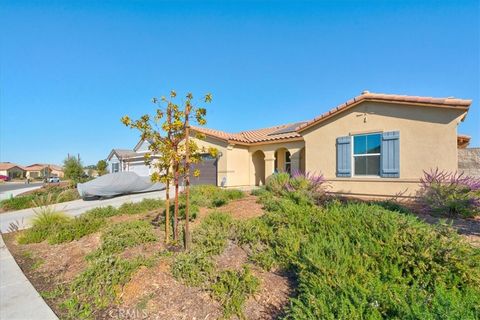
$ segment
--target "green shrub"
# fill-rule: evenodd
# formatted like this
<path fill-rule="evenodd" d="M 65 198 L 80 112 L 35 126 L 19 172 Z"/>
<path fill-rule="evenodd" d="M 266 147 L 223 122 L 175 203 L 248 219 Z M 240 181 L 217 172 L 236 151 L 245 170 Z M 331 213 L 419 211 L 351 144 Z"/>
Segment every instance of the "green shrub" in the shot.
<path fill-rule="evenodd" d="M 175 277 L 188 285 L 195 286 L 201 285 L 206 286 L 214 270 L 213 262 L 210 259 L 213 255 L 221 253 L 226 247 L 228 238 L 233 236 L 232 234 L 235 228 L 231 216 L 227 214 L 214 212 L 205 218 L 200 225 L 194 232 L 192 237 L 193 245 L 190 251 L 185 253 L 179 254 L 175 259 L 172 265 L 172 272 Z"/>
<path fill-rule="evenodd" d="M 265 198 L 277 205 L 269 205 L 275 210 L 239 228 L 238 241 L 251 248 L 251 259 L 258 261 L 265 266 L 278 265 L 294 273 L 298 281 L 297 294 L 291 301 L 286 318 L 299 319 L 425 318 L 430 319 L 449 318 L 474 319 L 480 316 L 480 251 L 463 242 L 456 233 L 447 227 L 434 227 L 421 222 L 412 216 L 387 210 L 377 205 L 362 203 L 342 203 L 333 201 L 323 208 L 296 202 L 287 196 L 283 198 Z"/>
<path fill-rule="evenodd" d="M 233 200 L 239 199 L 245 196 L 242 191 L 234 189 L 224 189 L 211 185 L 200 185 L 196 186 L 193 186 L 190 191 L 190 203 L 199 207 L 218 207 L 223 205 Z M 185 195 L 183 192 L 180 197 L 180 204 L 185 203 Z"/>
<path fill-rule="evenodd" d="M 384 208 L 391 211 L 394 211 L 405 214 L 411 214 L 411 210 L 408 209 L 408 208 L 401 204 L 395 201 L 391 200 L 385 200 L 381 201 L 377 201 L 373 203 Z"/>
<path fill-rule="evenodd" d="M 109 206 L 105 207 L 100 207 L 89 210 L 84 213 L 83 216 L 89 216 L 93 218 L 106 218 L 114 216 L 119 214 L 118 210 L 112 206 Z"/>
<path fill-rule="evenodd" d="M 120 252 L 129 247 L 133 247 L 140 244 L 157 241 L 158 239 L 154 232 L 151 224 L 146 221 L 131 221 L 114 224 L 107 229 L 102 235 L 102 245 L 100 249 L 92 254 L 91 256 L 95 256 Z"/>
<path fill-rule="evenodd" d="M 48 202 L 51 204 L 59 203 L 79 199 L 79 195 L 76 189 L 71 189 L 61 186 L 46 186 L 34 191 L 30 194 L 22 195 L 1 201 L 0 206 L 4 211 L 18 210 L 35 207 L 41 206 L 45 202 L 46 198 L 49 198 Z"/>
<path fill-rule="evenodd" d="M 35 215 L 32 221 L 32 227 L 24 231 L 17 240 L 21 244 L 38 243 L 43 241 L 50 237 L 51 235 L 56 233 L 62 226 L 68 224 L 71 218 L 63 213 L 55 212 L 40 212 Z"/>
<path fill-rule="evenodd" d="M 48 238 L 48 242 L 51 244 L 57 244 L 77 240 L 85 236 L 93 233 L 98 231 L 105 224 L 105 220 L 101 218 L 96 218 L 86 215 L 87 216 L 82 215 L 82 216 L 71 219 L 67 222 L 61 225 L 53 232 L 52 232 Z"/>
<path fill-rule="evenodd" d="M 195 249 L 206 253 L 209 255 L 213 255 L 221 253 L 225 248 L 227 243 L 227 239 L 233 237 L 234 227 L 233 220 L 229 214 L 213 212 L 203 220 L 199 228 L 196 229 L 193 234 L 192 239 Z"/>
<path fill-rule="evenodd" d="M 32 201 L 35 197 L 32 195 L 27 195 L 25 196 L 20 196 L 14 197 L 4 200 L 3 199 L 0 203 L 1 208 L 6 211 L 17 210 L 25 209 L 28 208 L 32 207 Z"/>
<path fill-rule="evenodd" d="M 132 274 L 141 266 L 147 266 L 151 265 L 151 261 L 141 257 L 133 260 L 126 260 L 110 255 L 102 255 L 92 261 L 86 270 L 76 277 L 70 287 L 69 298 L 62 303 L 62 307 L 67 311 L 66 319 L 88 319 L 93 318 L 93 312 L 106 308 L 111 304 L 118 302 L 117 295 L 119 288 L 127 283 L 130 279 Z"/>
<path fill-rule="evenodd" d="M 127 214 L 133 214 L 146 213 L 164 207 L 164 202 L 163 200 L 155 199 L 143 199 L 143 200 L 137 203 L 126 203 L 122 204 L 118 210 L 118 214 L 120 215 Z"/>
<path fill-rule="evenodd" d="M 177 255 L 172 266 L 172 273 L 175 278 L 180 280 L 190 286 L 206 286 L 215 271 L 213 263 L 207 254 L 201 251 L 190 251 L 192 252 L 182 253 Z"/>
<path fill-rule="evenodd" d="M 285 172 L 280 172 L 282 173 L 277 173 L 272 175 L 267 178 L 266 183 L 266 190 L 267 190 L 277 195 L 281 195 L 285 194 L 288 190 L 289 183 L 290 179 L 290 174 L 289 174 Z"/>
<path fill-rule="evenodd" d="M 243 313 L 243 307 L 247 299 L 257 291 L 260 284 L 258 279 L 254 276 L 252 274 L 248 267 L 244 267 L 242 271 L 236 271 L 230 270 L 222 271 L 218 276 L 215 282 L 211 287 L 212 295 L 219 300 L 223 307 L 224 318 L 228 319 L 235 315 L 242 319 L 246 319 Z"/>
<path fill-rule="evenodd" d="M 261 196 L 269 192 L 263 187 L 259 187 L 259 188 L 251 190 L 251 195 L 256 196 Z"/>
<path fill-rule="evenodd" d="M 475 177 L 465 176 L 461 174 L 443 171 L 438 169 L 428 172 L 424 172 L 424 176 L 421 180 L 421 187 L 418 192 L 418 201 L 421 207 L 424 212 L 439 216 L 451 217 L 460 216 L 466 218 L 474 217 L 480 214 L 480 179 Z"/>

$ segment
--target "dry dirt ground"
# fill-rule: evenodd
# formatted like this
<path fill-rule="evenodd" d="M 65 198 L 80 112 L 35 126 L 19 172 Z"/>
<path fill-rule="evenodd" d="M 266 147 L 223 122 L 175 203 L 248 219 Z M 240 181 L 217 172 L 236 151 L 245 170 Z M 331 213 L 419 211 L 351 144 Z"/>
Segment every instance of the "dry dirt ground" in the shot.
<path fill-rule="evenodd" d="M 103 312 L 96 314 L 96 319 L 217 319 L 222 317 L 222 306 L 209 295 L 208 291 L 201 288 L 189 287 L 176 280 L 171 274 L 170 269 L 171 256 L 161 258 L 154 267 L 141 267 L 120 291 L 121 303 L 112 306 Z M 92 234 L 76 241 L 58 245 L 50 245 L 46 242 L 37 244 L 19 245 L 16 241 L 17 233 L 4 236 L 8 247 L 24 272 L 39 292 L 49 292 L 61 285 L 67 285 L 81 272 L 87 267 L 85 256 L 99 247 L 101 233 Z M 281 314 L 292 292 L 293 284 L 290 276 L 273 271 L 266 272 L 252 265 L 251 270 L 260 281 L 261 285 L 257 293 L 246 302 L 245 315 L 248 319 L 275 319 Z M 242 199 L 231 202 L 220 208 L 213 209 L 201 208 L 199 216 L 193 224 L 193 228 L 197 227 L 200 221 L 211 212 L 215 210 L 230 213 L 235 219 L 247 219 L 263 215 L 262 206 L 256 202 L 256 197 L 249 195 Z M 213 259 L 220 271 L 226 269 L 241 269 L 244 264 L 248 264 L 247 253 L 233 242 L 229 242 L 225 251 Z M 132 258 L 140 254 L 148 257 L 161 250 L 161 243 L 156 242 L 127 249 L 120 255 L 125 258 Z M 59 306 L 65 297 L 49 298 L 45 300 L 61 319 L 64 312 Z M 111 224 L 140 218 L 140 216 L 117 216 L 111 218 Z M 152 218 L 155 214 L 151 213 L 148 217 Z M 159 235 L 163 232 L 156 228 Z"/>

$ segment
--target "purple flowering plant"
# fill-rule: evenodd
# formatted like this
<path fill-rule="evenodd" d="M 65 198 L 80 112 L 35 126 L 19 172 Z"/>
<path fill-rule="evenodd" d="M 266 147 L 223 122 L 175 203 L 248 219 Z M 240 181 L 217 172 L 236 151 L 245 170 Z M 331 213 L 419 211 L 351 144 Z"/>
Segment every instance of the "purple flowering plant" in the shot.
<path fill-rule="evenodd" d="M 437 169 L 428 171 L 424 171 L 424 175 L 420 180 L 420 188 L 417 195 L 420 206 L 423 212 L 435 215 L 451 217 L 461 216 L 465 218 L 474 217 L 480 214 L 480 179 L 471 176 L 467 176 L 463 173 L 442 171 L 444 170 Z"/>

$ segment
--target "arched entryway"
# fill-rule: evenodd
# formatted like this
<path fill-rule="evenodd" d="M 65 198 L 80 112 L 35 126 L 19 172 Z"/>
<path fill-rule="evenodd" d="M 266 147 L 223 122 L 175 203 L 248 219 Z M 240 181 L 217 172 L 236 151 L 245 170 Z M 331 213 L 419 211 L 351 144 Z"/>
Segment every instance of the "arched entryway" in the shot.
<path fill-rule="evenodd" d="M 260 150 L 259 150 L 252 154 L 253 170 L 254 170 L 253 174 L 254 180 L 256 186 L 265 185 L 265 154 Z"/>

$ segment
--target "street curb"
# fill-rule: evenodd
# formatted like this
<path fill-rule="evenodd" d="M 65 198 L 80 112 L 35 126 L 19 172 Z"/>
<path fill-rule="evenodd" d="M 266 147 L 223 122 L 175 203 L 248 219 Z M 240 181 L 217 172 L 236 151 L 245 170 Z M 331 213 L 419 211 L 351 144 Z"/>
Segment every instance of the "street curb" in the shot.
<path fill-rule="evenodd" d="M 5 244 L 2 236 L 0 232 L 0 262 L 1 266 L 0 271 L 0 319 L 19 320 L 50 320 L 59 319 L 50 308 L 26 277 L 18 265 Z"/>

